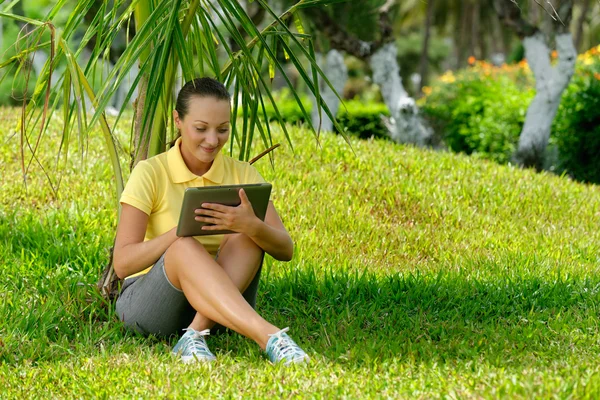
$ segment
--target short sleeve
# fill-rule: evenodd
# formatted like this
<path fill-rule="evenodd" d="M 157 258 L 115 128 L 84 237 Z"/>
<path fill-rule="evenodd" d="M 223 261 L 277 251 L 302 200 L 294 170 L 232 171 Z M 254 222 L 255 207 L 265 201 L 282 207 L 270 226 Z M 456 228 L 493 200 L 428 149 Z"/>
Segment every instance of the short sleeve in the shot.
<path fill-rule="evenodd" d="M 142 211 L 148 215 L 150 215 L 152 211 L 156 196 L 156 183 L 154 177 L 154 172 L 150 164 L 145 161 L 140 161 L 133 170 L 121 196 L 120 201 L 122 203 L 128 204 Z"/>
<path fill-rule="evenodd" d="M 264 183 L 266 182 L 264 178 L 261 175 L 256 168 L 251 165 L 248 165 L 248 167 L 246 171 L 246 176 L 244 180 L 245 183 L 253 184 L 254 183 Z"/>

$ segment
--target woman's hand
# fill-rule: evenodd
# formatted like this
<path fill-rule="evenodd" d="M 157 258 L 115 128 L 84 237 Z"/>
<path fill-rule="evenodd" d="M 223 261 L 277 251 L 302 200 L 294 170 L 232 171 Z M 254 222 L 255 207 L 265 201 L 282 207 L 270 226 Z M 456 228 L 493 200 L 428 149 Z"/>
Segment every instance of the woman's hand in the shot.
<path fill-rule="evenodd" d="M 255 214 L 252 206 L 243 189 L 240 189 L 238 193 L 241 201 L 240 205 L 234 207 L 213 203 L 203 203 L 201 208 L 195 210 L 196 215 L 195 220 L 215 225 L 203 226 L 202 230 L 229 230 L 240 233 L 244 233 L 251 237 L 262 222 Z"/>

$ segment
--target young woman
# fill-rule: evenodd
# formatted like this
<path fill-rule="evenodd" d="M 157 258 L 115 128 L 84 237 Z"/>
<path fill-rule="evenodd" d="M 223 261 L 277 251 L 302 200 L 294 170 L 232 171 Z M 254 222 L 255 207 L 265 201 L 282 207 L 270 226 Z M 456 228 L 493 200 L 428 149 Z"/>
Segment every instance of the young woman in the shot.
<path fill-rule="evenodd" d="M 178 238 L 176 228 L 184 192 L 187 187 L 265 182 L 252 165 L 225 156 L 220 152 L 230 137 L 230 95 L 222 84 L 210 78 L 199 78 L 185 84 L 179 93 L 173 114 L 180 136 L 170 150 L 141 162 L 134 168 L 121 198 L 122 210 L 118 226 L 114 251 L 114 267 L 118 276 L 126 279 L 116 306 L 117 313 L 126 326 L 141 333 L 166 336 L 186 331 L 172 351 L 184 361 L 213 361 L 215 357 L 208 348 L 205 337 L 216 322 L 256 341 L 272 362 L 306 362 L 309 356 L 286 334 L 287 328 L 282 330 L 263 319 L 241 294 L 257 287 L 249 288 L 260 266 L 264 252 L 278 260 L 289 261 L 293 254 L 293 243 L 273 204 L 269 204 L 264 222 L 256 217 L 244 191 L 240 190 L 241 205 L 234 207 L 208 203 L 196 211 L 196 220 L 215 224 L 204 228 L 214 230 L 229 229 L 236 234 Z"/>

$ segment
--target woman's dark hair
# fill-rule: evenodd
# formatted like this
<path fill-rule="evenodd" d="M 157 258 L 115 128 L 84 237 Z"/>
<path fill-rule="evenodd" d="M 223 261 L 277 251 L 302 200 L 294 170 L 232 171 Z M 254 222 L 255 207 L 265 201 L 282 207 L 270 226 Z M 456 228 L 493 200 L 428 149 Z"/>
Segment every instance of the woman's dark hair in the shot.
<path fill-rule="evenodd" d="M 189 81 L 183 86 L 178 95 L 175 107 L 180 119 L 184 119 L 188 112 L 190 99 L 195 96 L 200 97 L 212 97 L 218 100 L 231 101 L 231 96 L 223 84 L 212 78 L 204 77 L 202 78 L 197 78 L 191 81 Z M 178 134 L 176 138 L 168 144 L 168 148 L 173 147 L 180 134 Z"/>
<path fill-rule="evenodd" d="M 183 86 L 178 95 L 175 108 L 178 113 L 180 118 L 182 119 L 187 115 L 190 99 L 195 96 L 202 97 L 213 97 L 218 100 L 230 101 L 231 96 L 223 84 L 212 78 L 205 77 L 201 78 L 197 78 L 191 81 L 189 81 Z"/>

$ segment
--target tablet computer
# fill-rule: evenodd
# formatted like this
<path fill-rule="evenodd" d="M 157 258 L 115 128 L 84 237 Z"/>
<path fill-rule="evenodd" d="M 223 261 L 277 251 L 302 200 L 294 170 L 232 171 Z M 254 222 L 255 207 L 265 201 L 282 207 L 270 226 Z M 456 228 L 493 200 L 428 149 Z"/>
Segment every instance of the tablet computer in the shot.
<path fill-rule="evenodd" d="M 197 187 L 187 188 L 185 192 L 176 233 L 178 237 L 209 235 L 236 233 L 228 230 L 202 230 L 203 226 L 212 224 L 195 220 L 196 215 L 195 210 L 201 208 L 203 203 L 216 203 L 231 206 L 238 206 L 241 202 L 238 191 L 243 188 L 253 208 L 255 215 L 259 218 L 264 221 L 270 196 L 272 185 L 268 183 L 260 183 L 256 184 L 243 184 L 219 186 Z"/>

